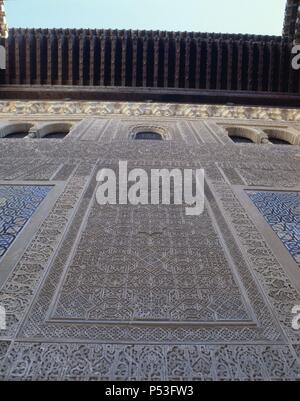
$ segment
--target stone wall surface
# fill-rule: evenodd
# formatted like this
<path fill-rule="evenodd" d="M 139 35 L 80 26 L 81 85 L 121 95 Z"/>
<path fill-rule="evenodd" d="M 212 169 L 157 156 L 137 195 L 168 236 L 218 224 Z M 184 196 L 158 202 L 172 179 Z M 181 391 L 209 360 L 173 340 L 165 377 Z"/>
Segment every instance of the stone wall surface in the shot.
<path fill-rule="evenodd" d="M 246 190 L 300 192 L 300 117 L 299 110 L 246 108 L 239 107 L 142 104 L 0 102 L 0 122 L 29 122 L 39 124 L 43 121 L 67 121 L 75 124 L 66 139 L 0 139 L 0 185 L 49 185 L 53 187 L 46 198 L 52 197 L 52 203 L 44 203 L 30 229 L 26 225 L 22 232 L 22 249 L 16 258 L 7 253 L 0 261 L 0 303 L 7 311 L 7 328 L 0 331 L 0 378 L 8 380 L 248 380 L 300 380 L 300 332 L 292 328 L 293 307 L 300 304 L 300 269 L 295 260 L 246 194 Z M 203 168 L 205 172 L 205 212 L 200 216 L 185 216 L 183 205 L 162 206 L 98 205 L 95 198 L 97 172 L 103 167 L 117 169 L 119 160 L 128 161 L 129 168 L 142 168 L 148 171 L 153 168 Z M 259 137 L 265 129 L 282 129 L 293 135 L 294 145 L 248 144 L 234 144 L 225 130 L 228 126 L 253 128 Z M 140 141 L 132 139 L 138 130 L 160 132 L 164 141 Z M 21 246 L 18 235 L 13 246 Z"/>

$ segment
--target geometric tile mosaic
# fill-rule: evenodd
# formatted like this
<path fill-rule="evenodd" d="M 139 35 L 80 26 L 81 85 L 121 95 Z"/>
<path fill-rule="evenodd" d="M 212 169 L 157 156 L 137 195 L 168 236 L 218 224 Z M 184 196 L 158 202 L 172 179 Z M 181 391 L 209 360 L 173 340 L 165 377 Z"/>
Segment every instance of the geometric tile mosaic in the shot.
<path fill-rule="evenodd" d="M 0 185 L 0 261 L 26 224 L 40 205 L 52 188 L 51 186 L 12 185 Z"/>
<path fill-rule="evenodd" d="M 272 228 L 288 250 L 300 268 L 300 192 L 254 191 L 247 191 L 249 197 L 262 214 L 267 222 Z"/>

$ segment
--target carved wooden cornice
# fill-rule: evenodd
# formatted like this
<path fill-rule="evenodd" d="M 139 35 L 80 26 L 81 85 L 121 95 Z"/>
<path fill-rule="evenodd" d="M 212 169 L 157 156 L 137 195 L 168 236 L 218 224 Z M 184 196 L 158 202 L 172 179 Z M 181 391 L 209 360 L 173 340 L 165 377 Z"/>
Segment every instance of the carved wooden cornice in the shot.
<path fill-rule="evenodd" d="M 291 73 L 291 55 L 290 42 L 276 36 L 240 35 L 176 32 L 130 30 L 64 29 L 14 29 L 9 30 L 9 39 L 7 43 L 7 64 L 15 67 L 7 69 L 0 79 L 0 84 L 11 85 L 51 85 L 101 87 L 161 88 L 165 90 L 170 88 L 238 91 L 299 93 L 300 76 Z"/>
<path fill-rule="evenodd" d="M 284 23 L 283 32 L 283 37 L 288 39 L 290 42 L 299 43 L 300 43 L 300 0 L 287 0 L 286 6 Z"/>
<path fill-rule="evenodd" d="M 299 94 L 300 82 L 300 74 L 291 69 L 291 49 L 293 41 L 300 41 L 300 0 L 287 0 L 283 37 L 278 36 L 207 33 L 134 30 L 90 29 L 10 29 L 6 43 L 7 65 L 6 71 L 0 74 L 0 86 L 32 86 L 63 87 L 108 88 L 160 89 L 164 93 L 171 89 L 187 90 L 220 91 L 253 93 L 264 92 L 270 94 Z M 4 10 L 0 16 L 4 19 Z M 4 0 L 0 0 L 1 8 Z"/>

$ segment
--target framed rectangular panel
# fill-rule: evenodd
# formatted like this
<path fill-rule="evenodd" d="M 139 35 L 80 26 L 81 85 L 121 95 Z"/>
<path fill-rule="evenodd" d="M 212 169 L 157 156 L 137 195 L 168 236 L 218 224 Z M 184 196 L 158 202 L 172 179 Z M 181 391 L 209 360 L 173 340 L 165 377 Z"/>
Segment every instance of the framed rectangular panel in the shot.
<path fill-rule="evenodd" d="M 300 192 L 268 191 L 246 191 L 252 201 L 262 214 L 267 222 L 272 228 L 292 256 L 300 269 Z"/>
<path fill-rule="evenodd" d="M 237 186 L 233 187 L 242 204 L 249 214 L 258 229 L 264 237 L 270 248 L 298 290 L 300 291 L 300 188 L 284 188 Z"/>
<path fill-rule="evenodd" d="M 3 285 L 13 268 L 20 258 L 44 219 L 51 210 L 63 188 L 64 184 L 60 182 L 18 182 L 0 181 L 0 287 Z"/>

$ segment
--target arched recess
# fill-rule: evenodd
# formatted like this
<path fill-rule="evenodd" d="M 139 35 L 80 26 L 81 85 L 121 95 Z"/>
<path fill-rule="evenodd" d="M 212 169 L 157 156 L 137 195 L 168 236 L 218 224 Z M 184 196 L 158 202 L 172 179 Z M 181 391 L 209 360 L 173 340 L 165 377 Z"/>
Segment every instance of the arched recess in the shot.
<path fill-rule="evenodd" d="M 260 143 L 261 141 L 260 133 L 255 130 L 250 128 L 240 127 L 236 126 L 238 127 L 225 127 L 226 130 L 228 135 L 232 140 L 233 142 L 238 143 Z"/>
<path fill-rule="evenodd" d="M 9 123 L 4 123 L 0 124 L 0 138 L 11 138 L 9 139 L 23 138 L 27 137 L 29 134 L 30 129 L 34 126 L 30 123 L 16 122 L 18 123 L 11 123 L 7 122 Z"/>
<path fill-rule="evenodd" d="M 291 145 L 296 144 L 298 139 L 297 135 L 287 130 L 281 129 L 264 129 L 265 130 L 263 132 L 267 135 L 270 142 L 277 145 Z"/>
<path fill-rule="evenodd" d="M 64 139 L 69 133 L 73 125 L 70 123 L 48 123 L 38 126 L 35 132 L 34 137 L 38 138 L 57 139 Z"/>

